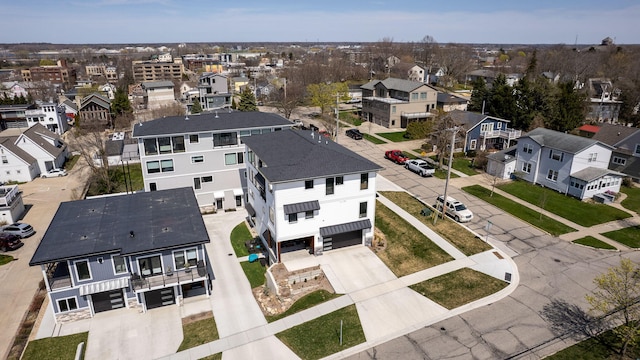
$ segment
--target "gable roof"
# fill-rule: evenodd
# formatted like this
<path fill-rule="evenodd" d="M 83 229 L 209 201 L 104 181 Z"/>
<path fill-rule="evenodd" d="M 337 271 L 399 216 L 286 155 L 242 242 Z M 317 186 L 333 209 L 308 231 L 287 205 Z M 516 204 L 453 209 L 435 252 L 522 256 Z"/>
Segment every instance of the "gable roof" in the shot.
<path fill-rule="evenodd" d="M 45 151 L 53 156 L 57 158 L 66 148 L 67 146 L 56 133 L 52 132 L 40 124 L 35 124 L 23 132 L 22 136 L 26 136 L 34 143 L 41 147 Z M 62 145 L 57 146 L 44 139 L 47 138 L 54 142 L 54 143 L 58 142 Z"/>
<path fill-rule="evenodd" d="M 133 137 L 139 137 L 174 134 L 186 134 L 202 132 L 228 130 L 250 129 L 255 128 L 277 126 L 291 126 L 294 124 L 277 114 L 257 112 L 221 111 L 210 113 L 201 113 L 196 115 L 182 116 L 174 116 L 156 119 L 142 123 L 135 124 L 133 130 Z"/>
<path fill-rule="evenodd" d="M 65 202 L 61 203 L 32 258 L 29 265 L 36 265 L 100 254 L 113 253 L 129 255 L 210 242 L 192 187 L 182 188 Z"/>
<path fill-rule="evenodd" d="M 510 121 L 508 120 L 495 117 L 484 114 L 473 112 L 458 110 L 457 109 L 448 113 L 447 116 L 454 120 L 455 124 L 459 126 L 463 126 L 468 131 L 488 118 L 492 120 L 510 123 Z"/>
<path fill-rule="evenodd" d="M 153 81 L 149 82 L 142 82 L 141 86 L 146 89 L 164 88 L 169 87 L 173 88 L 174 87 L 174 83 L 170 81 Z"/>
<path fill-rule="evenodd" d="M 438 92 L 437 97 L 437 102 L 440 103 L 451 104 L 466 103 L 469 101 L 466 99 L 452 94 L 446 93 Z"/>
<path fill-rule="evenodd" d="M 620 176 L 624 175 L 619 172 L 604 168 L 587 167 L 570 175 L 572 177 L 586 182 L 590 182 L 605 176 L 608 175 L 615 175 Z"/>
<path fill-rule="evenodd" d="M 291 130 L 284 130 L 256 136 L 244 137 L 243 142 L 267 165 L 259 170 L 270 182 L 281 182 L 363 172 L 380 171 L 382 167 L 313 131 Z"/>
<path fill-rule="evenodd" d="M 520 138 L 530 138 L 541 146 L 543 147 L 547 147 L 563 151 L 568 153 L 575 154 L 593 145 L 598 144 L 610 149 L 614 149 L 608 145 L 595 140 L 574 135 L 560 132 L 544 128 L 536 128 Z"/>
<path fill-rule="evenodd" d="M 382 80 L 374 80 L 368 83 L 361 86 L 361 88 L 369 90 L 375 90 L 376 85 L 381 84 L 386 88 L 392 90 L 397 90 L 405 92 L 411 92 L 423 86 L 433 89 L 433 88 L 423 83 L 409 80 L 393 78 L 389 78 Z"/>
<path fill-rule="evenodd" d="M 621 125 L 603 124 L 600 129 L 591 139 L 596 140 L 612 146 L 616 146 L 616 144 L 622 141 L 633 134 L 639 131 L 640 129 L 633 127 L 629 127 Z"/>
<path fill-rule="evenodd" d="M 16 144 L 17 136 L 8 136 L 6 137 L 0 137 L 0 145 L 19 158 L 26 164 L 29 165 L 35 163 L 37 160 L 32 156 L 28 153 L 20 148 Z"/>
<path fill-rule="evenodd" d="M 91 103 L 95 103 L 100 106 L 106 109 L 110 109 L 110 101 L 106 98 L 96 93 L 92 93 L 82 99 L 81 105 L 79 109 L 81 110 Z"/>
<path fill-rule="evenodd" d="M 600 128 L 599 126 L 588 124 L 586 124 L 579 127 L 578 130 L 581 131 L 595 134 L 599 132 Z"/>

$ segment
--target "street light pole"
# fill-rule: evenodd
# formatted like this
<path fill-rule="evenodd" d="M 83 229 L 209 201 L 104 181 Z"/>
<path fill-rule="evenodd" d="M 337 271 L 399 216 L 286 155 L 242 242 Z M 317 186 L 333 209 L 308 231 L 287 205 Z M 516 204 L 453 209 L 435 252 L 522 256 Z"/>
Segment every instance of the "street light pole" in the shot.
<path fill-rule="evenodd" d="M 336 108 L 335 112 L 336 120 L 335 141 L 337 144 L 338 142 L 339 124 L 339 93 L 336 93 Z"/>

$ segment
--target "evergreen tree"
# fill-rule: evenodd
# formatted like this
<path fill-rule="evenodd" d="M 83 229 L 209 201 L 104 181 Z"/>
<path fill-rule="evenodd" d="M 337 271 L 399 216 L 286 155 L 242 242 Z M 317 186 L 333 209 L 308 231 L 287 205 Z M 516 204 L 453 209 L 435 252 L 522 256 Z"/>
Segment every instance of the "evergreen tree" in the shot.
<path fill-rule="evenodd" d="M 551 129 L 563 132 L 572 130 L 579 126 L 584 122 L 586 114 L 586 94 L 578 91 L 574 87 L 574 83 L 570 81 L 558 84 L 557 92 L 553 106 L 551 118 L 547 121 L 546 126 Z"/>
<path fill-rule="evenodd" d="M 234 96 L 232 99 L 231 109 L 232 108 L 234 110 L 238 109 L 237 108 L 237 104 Z"/>
<path fill-rule="evenodd" d="M 499 74 L 492 83 L 492 88 L 489 96 L 490 100 L 487 106 L 487 114 L 504 119 L 513 119 L 516 114 L 516 103 L 513 88 L 507 84 L 506 77 L 504 74 Z"/>
<path fill-rule="evenodd" d="M 123 88 L 117 88 L 115 93 L 114 98 L 111 103 L 111 109 L 115 117 L 128 113 L 132 111 L 131 105 L 126 92 Z"/>
<path fill-rule="evenodd" d="M 484 78 L 479 77 L 472 82 L 473 89 L 469 105 L 468 106 L 468 111 L 481 112 L 483 108 L 483 104 L 488 100 L 488 92 Z"/>
<path fill-rule="evenodd" d="M 193 114 L 197 114 L 202 112 L 203 110 L 198 98 L 196 97 L 193 102 L 191 109 L 191 113 Z"/>
<path fill-rule="evenodd" d="M 256 103 L 256 98 L 251 90 L 247 85 L 243 91 L 240 96 L 240 100 L 238 106 L 237 106 L 239 111 L 247 112 L 252 111 L 258 111 Z"/>

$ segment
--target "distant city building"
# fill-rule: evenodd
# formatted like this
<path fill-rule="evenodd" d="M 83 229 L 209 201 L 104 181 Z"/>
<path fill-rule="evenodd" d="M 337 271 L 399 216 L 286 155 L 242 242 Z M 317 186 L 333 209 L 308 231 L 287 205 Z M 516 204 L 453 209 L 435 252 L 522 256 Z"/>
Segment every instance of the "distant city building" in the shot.
<path fill-rule="evenodd" d="M 181 80 L 184 72 L 184 66 L 181 59 L 176 59 L 172 62 L 162 62 L 154 60 L 146 61 L 135 61 L 132 63 L 133 75 L 135 82 L 152 81 L 175 80 Z"/>

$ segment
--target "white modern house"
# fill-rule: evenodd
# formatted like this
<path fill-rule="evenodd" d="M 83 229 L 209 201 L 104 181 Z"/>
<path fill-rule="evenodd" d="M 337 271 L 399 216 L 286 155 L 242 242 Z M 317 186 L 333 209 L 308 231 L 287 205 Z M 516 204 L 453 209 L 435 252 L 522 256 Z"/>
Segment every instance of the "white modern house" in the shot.
<path fill-rule="evenodd" d="M 604 196 L 612 192 L 619 192 L 622 178 L 622 174 L 608 169 L 613 147 L 595 140 L 542 128 L 537 128 L 518 140 L 516 170 L 524 180 L 550 188 L 562 193 L 584 200 L 596 196 Z"/>
<path fill-rule="evenodd" d="M 202 208 L 212 208 L 218 211 L 243 207 L 243 196 L 246 185 L 244 157 L 245 151 L 244 139 L 257 135 L 269 133 L 289 128 L 294 124 L 277 114 L 254 112 L 238 112 L 225 110 L 220 112 L 183 116 L 165 117 L 134 125 L 132 138 L 137 139 L 142 168 L 145 191 L 152 191 L 184 187 L 193 187 L 198 204 Z"/>
<path fill-rule="evenodd" d="M 334 249 L 372 243 L 375 216 L 376 180 L 377 172 L 383 168 L 376 164 L 313 131 L 286 130 L 245 138 L 248 200 L 246 206 L 257 232 L 268 251 L 270 262 L 280 262 L 284 253 L 306 249 L 312 254 L 318 255 Z"/>
<path fill-rule="evenodd" d="M 69 129 L 66 112 L 66 106 L 60 105 L 56 103 L 48 102 L 43 103 L 38 103 L 34 108 L 25 110 L 25 116 L 29 127 L 38 124 L 42 125 L 51 131 L 59 135 L 61 135 Z"/>
<path fill-rule="evenodd" d="M 68 157 L 68 149 L 66 144 L 61 140 L 60 136 L 48 130 L 41 125 L 36 124 L 23 131 L 19 129 L 8 129 L 0 133 L 0 181 L 5 182 L 15 181 L 16 182 L 27 182 L 54 168 L 61 168 Z"/>

